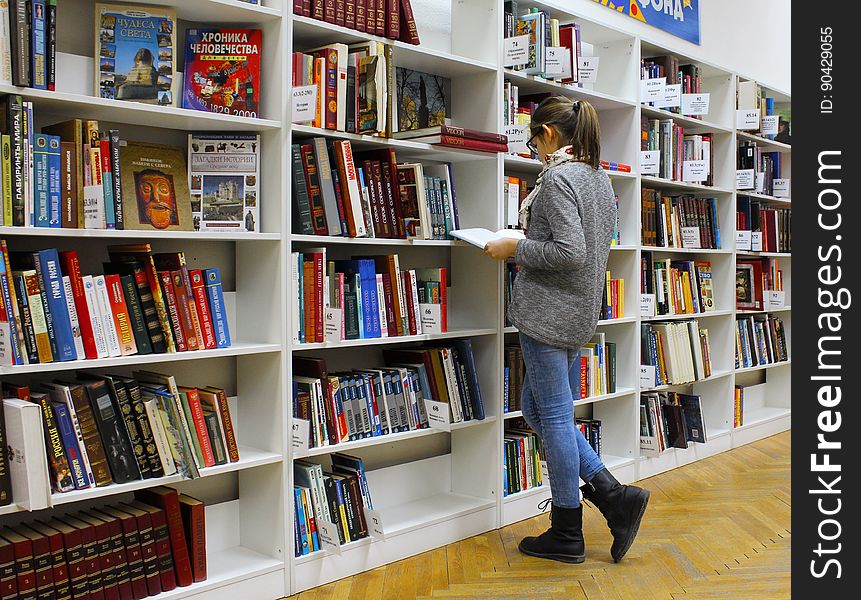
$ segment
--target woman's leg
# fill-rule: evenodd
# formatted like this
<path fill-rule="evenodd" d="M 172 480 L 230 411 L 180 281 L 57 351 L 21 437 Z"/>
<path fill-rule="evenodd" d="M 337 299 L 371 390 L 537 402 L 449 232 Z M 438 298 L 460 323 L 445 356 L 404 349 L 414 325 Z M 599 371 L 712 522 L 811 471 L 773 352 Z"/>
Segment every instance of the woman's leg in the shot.
<path fill-rule="evenodd" d="M 605 468 L 599 457 L 583 435 L 579 428 L 575 427 L 577 431 L 577 442 L 579 454 L 579 476 L 585 482 L 589 482 L 594 476 Z M 574 399 L 579 399 L 581 367 L 579 350 L 568 350 L 569 372 L 569 383 Z"/>
<path fill-rule="evenodd" d="M 528 382 L 531 389 L 532 413 L 537 413 L 549 471 L 554 506 L 562 508 L 576 508 L 580 506 L 578 483 L 580 463 L 577 439 L 578 434 L 574 422 L 573 400 L 568 378 L 569 365 L 567 350 L 547 346 L 521 333 L 520 337 Z M 528 411 L 524 403 L 524 414 Z"/>
<path fill-rule="evenodd" d="M 541 426 L 541 418 L 535 401 L 535 397 L 532 392 L 529 376 L 527 372 L 523 379 L 521 400 L 521 411 L 525 420 L 530 427 L 537 435 L 543 439 L 543 434 Z"/>

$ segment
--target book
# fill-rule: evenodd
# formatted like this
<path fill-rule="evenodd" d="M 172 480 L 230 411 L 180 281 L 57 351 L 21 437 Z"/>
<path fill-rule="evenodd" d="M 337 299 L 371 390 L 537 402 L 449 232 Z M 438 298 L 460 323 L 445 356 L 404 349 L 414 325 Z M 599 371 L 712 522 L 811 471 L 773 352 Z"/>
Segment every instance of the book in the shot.
<path fill-rule="evenodd" d="M 13 499 L 12 492 L 12 484 L 10 472 L 8 443 L 6 437 L 4 411 L 0 405 L 0 506 L 10 505 Z M 1 579 L 3 574 L 0 574 Z"/>
<path fill-rule="evenodd" d="M 425 128 L 410 130 L 400 130 L 394 133 L 392 137 L 399 139 L 411 139 L 417 141 L 423 141 L 424 138 L 429 138 L 439 136 L 447 136 L 486 141 L 501 144 L 508 144 L 508 138 L 505 134 L 501 134 L 453 126 L 446 124 L 435 126 L 430 126 Z"/>
<path fill-rule="evenodd" d="M 483 249 L 487 243 L 491 241 L 505 238 L 512 239 L 524 239 L 525 236 L 522 230 L 512 229 L 504 229 L 494 232 L 481 228 L 472 228 L 468 229 L 455 230 L 451 231 L 452 237 L 459 239 L 479 248 Z"/>
<path fill-rule="evenodd" d="M 252 232 L 260 230 L 259 214 L 260 168 L 260 134 L 220 134 L 194 133 L 189 135 L 188 150 L 188 183 L 191 201 L 191 213 L 194 229 L 204 231 L 243 231 Z"/>
<path fill-rule="evenodd" d="M 194 582 L 206 581 L 207 575 L 205 519 L 205 507 L 203 502 L 185 494 L 179 494 L 179 506 L 186 537 L 186 543 L 189 549 Z"/>
<path fill-rule="evenodd" d="M 177 584 L 181 587 L 191 585 L 194 580 L 189 554 L 189 550 L 186 541 L 185 530 L 180 511 L 179 496 L 176 490 L 163 486 L 135 491 L 135 495 L 138 500 L 156 507 L 160 508 L 164 511 L 167 522 L 171 549 L 176 574 Z"/>
<path fill-rule="evenodd" d="M 201 110 L 236 116 L 257 117 L 261 95 L 260 86 L 260 56 L 262 49 L 262 31 L 257 29 L 217 28 L 188 28 L 185 35 L 184 64 L 182 87 L 182 108 Z"/>
<path fill-rule="evenodd" d="M 123 483 L 142 478 L 130 440 L 121 415 L 111 397 L 107 383 L 103 380 L 89 380 L 82 383 L 86 391 L 99 432 L 114 482 Z"/>
<path fill-rule="evenodd" d="M 47 462 L 45 458 L 46 444 L 41 407 L 31 402 L 15 398 L 3 399 L 6 440 L 8 453 L 18 458 L 9 462 L 12 496 L 16 504 L 27 510 L 38 510 L 50 507 L 51 488 Z"/>
<path fill-rule="evenodd" d="M 397 119 L 398 133 L 448 125 L 451 118 L 451 82 L 449 78 L 401 67 L 396 67 L 396 83 Z"/>
<path fill-rule="evenodd" d="M 203 271 L 205 281 L 206 291 L 212 318 L 216 339 L 216 346 L 219 348 L 229 347 L 231 344 L 231 340 L 222 286 L 220 270 L 217 268 L 211 268 Z"/>
<path fill-rule="evenodd" d="M 96 3 L 95 8 L 94 38 L 95 42 L 94 81 L 94 94 L 103 98 L 132 101 L 163 106 L 175 106 L 174 81 L 176 69 L 176 14 L 173 9 L 148 5 L 120 5 Z"/>
<path fill-rule="evenodd" d="M 193 230 L 185 151 L 180 147 L 134 142 L 120 148 L 124 225 L 126 229 L 161 230 Z"/>

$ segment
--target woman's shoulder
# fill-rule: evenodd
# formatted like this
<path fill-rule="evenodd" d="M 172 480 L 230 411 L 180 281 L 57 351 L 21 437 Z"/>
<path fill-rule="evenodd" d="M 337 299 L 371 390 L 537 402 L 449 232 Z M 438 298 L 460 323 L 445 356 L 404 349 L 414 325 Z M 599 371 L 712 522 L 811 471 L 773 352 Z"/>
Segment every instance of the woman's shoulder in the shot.
<path fill-rule="evenodd" d="M 606 172 L 602 169 L 595 169 L 586 163 L 573 161 L 569 161 L 560 165 L 556 168 L 550 171 L 551 177 L 550 179 L 555 185 L 560 186 L 568 185 L 576 189 L 584 185 L 595 185 L 600 186 L 605 184 L 609 184 L 609 178 Z"/>

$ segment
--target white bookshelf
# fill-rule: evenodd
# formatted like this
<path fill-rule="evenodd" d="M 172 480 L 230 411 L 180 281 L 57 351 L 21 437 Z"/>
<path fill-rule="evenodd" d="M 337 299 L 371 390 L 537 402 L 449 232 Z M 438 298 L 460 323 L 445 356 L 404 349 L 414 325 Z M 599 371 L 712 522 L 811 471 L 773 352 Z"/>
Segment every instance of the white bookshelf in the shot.
<path fill-rule="evenodd" d="M 224 386 L 231 396 L 242 460 L 203 471 L 201 479 L 185 481 L 170 477 L 54 497 L 56 508 L 33 514 L 14 506 L 0 508 L 3 524 L 128 498 L 134 489 L 167 482 L 207 502 L 208 581 L 157 596 L 214 600 L 247 598 L 276 599 L 538 514 L 538 502 L 549 496 L 550 486 L 502 497 L 502 437 L 506 420 L 521 414 L 503 414 L 503 347 L 517 332 L 504 324 L 503 266 L 463 243 L 307 236 L 292 234 L 290 144 L 317 136 L 349 140 L 356 150 L 394 147 L 399 161 L 452 162 L 462 226 L 498 229 L 505 223 L 504 175 L 534 179 L 542 165 L 521 157 L 436 147 L 424 143 L 326 131 L 290 123 L 291 53 L 332 42 L 356 43 L 376 37 L 292 14 L 291 1 L 263 0 L 260 7 L 233 0 L 186 0 L 177 4 L 179 44 L 187 27 L 210 23 L 259 27 L 264 35 L 260 118 L 239 118 L 95 98 L 92 94 L 92 34 L 93 1 L 67 0 L 61 6 L 57 93 L 0 85 L 0 93 L 18 93 L 35 102 L 38 127 L 73 117 L 93 118 L 119 129 L 123 138 L 185 145 L 188 131 L 256 131 L 262 135 L 260 234 L 200 234 L 189 232 L 42 230 L 0 227 L 0 234 L 14 251 L 54 246 L 80 252 L 83 272 L 98 272 L 107 244 L 137 240 L 152 242 L 156 251 L 184 250 L 190 262 L 221 267 L 235 345 L 226 349 L 0 369 L 3 379 L 22 380 L 68 374 L 77 369 L 128 372 L 144 366 L 175 374 L 180 383 Z M 788 429 L 791 421 L 790 362 L 742 370 L 734 368 L 734 283 L 735 252 L 735 157 L 737 141 L 754 137 L 734 130 L 735 71 L 703 63 L 706 90 L 712 94 L 712 113 L 702 121 L 639 105 L 639 57 L 681 52 L 580 16 L 578 2 L 521 0 L 520 8 L 540 7 L 566 23 L 576 21 L 602 63 L 595 89 L 578 89 L 502 67 L 502 0 L 414 0 L 423 46 L 394 42 L 395 64 L 452 78 L 452 122 L 469 128 L 502 131 L 502 85 L 509 78 L 525 93 L 551 92 L 590 101 L 599 110 L 604 159 L 632 165 L 632 173 L 608 172 L 620 199 L 621 245 L 611 248 L 610 267 L 614 277 L 626 279 L 625 318 L 598 323 L 618 350 L 616 393 L 576 401 L 575 413 L 603 420 L 604 462 L 622 482 L 632 482 Z M 292 449 L 291 383 L 293 355 L 324 357 L 331 370 L 379 365 L 384 347 L 471 337 L 487 419 L 454 425 L 451 432 L 420 430 L 297 452 Z M 699 257 L 713 263 L 717 311 L 696 316 L 711 332 L 713 376 L 693 384 L 661 387 L 701 393 L 709 442 L 645 459 L 639 450 L 638 372 L 642 318 L 638 315 L 640 258 L 644 249 L 664 256 Z M 448 334 L 300 345 L 291 343 L 289 252 L 324 245 L 331 256 L 399 253 L 402 267 L 444 265 L 450 269 Z M 325 464 L 334 451 L 347 451 L 365 459 L 372 497 L 382 516 L 385 538 L 372 537 L 343 546 L 339 555 L 323 551 L 295 559 L 293 544 L 293 460 L 301 458 Z M 717 199 L 723 246 L 719 251 L 644 247 L 640 239 L 640 189 L 645 186 Z M 691 131 L 715 133 L 715 188 L 659 179 L 638 174 L 640 118 L 644 114 L 654 118 L 672 118 Z M 763 385 L 761 399 L 746 407 L 744 427 L 732 430 L 733 386 Z M 428 30 L 422 14 L 436 3 L 451 12 L 451 27 Z M 778 312 L 791 333 L 791 259 L 780 253 L 787 290 L 786 308 Z M 788 170 L 790 147 L 755 137 L 768 148 L 784 152 Z M 790 205 L 790 199 L 762 198 L 777 206 Z"/>

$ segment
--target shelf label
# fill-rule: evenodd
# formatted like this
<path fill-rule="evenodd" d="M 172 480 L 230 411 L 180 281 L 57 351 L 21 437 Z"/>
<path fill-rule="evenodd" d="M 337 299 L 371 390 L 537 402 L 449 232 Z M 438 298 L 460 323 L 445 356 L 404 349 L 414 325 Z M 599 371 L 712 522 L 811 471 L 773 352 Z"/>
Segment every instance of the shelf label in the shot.
<path fill-rule="evenodd" d="M 702 182 L 707 180 L 709 171 L 709 160 L 694 160 L 692 161 L 683 161 L 683 181 L 688 182 Z"/>
<path fill-rule="evenodd" d="M 435 401 L 430 399 L 425 399 L 425 406 L 428 417 L 428 421 L 430 428 L 445 431 L 451 431 L 450 412 L 449 405 L 444 402 Z"/>
<path fill-rule="evenodd" d="M 578 83 L 597 83 L 599 64 L 600 57 L 595 56 L 587 57 L 581 57 L 578 58 Z"/>
<path fill-rule="evenodd" d="M 751 249 L 752 232 L 748 230 L 737 230 L 736 233 L 736 250 L 750 251 Z"/>
<path fill-rule="evenodd" d="M 504 133 L 508 139 L 508 152 L 517 154 L 529 152 L 526 143 L 528 140 L 528 125 L 509 125 L 504 127 Z"/>
<path fill-rule="evenodd" d="M 761 118 L 761 134 L 764 136 L 773 135 L 777 135 L 779 131 L 778 124 L 779 126 L 779 115 L 768 115 Z"/>
<path fill-rule="evenodd" d="M 310 421 L 293 417 L 292 426 L 292 446 L 294 451 L 303 452 L 309 450 L 310 426 Z"/>
<path fill-rule="evenodd" d="M 381 515 L 379 511 L 372 509 L 364 508 L 369 533 L 372 537 L 381 540 L 385 540 L 385 535 L 383 527 L 383 523 Z"/>
<path fill-rule="evenodd" d="M 765 187 L 765 172 L 760 172 L 755 174 L 755 193 L 764 193 Z"/>
<path fill-rule="evenodd" d="M 571 68 L 570 49 L 563 47 L 547 47 L 545 50 L 545 65 L 544 76 L 551 78 L 561 77 L 564 78 L 571 76 Z"/>
<path fill-rule="evenodd" d="M 755 171 L 752 169 L 745 169 L 736 171 L 736 189 L 741 190 L 748 190 L 754 188 L 755 176 Z"/>
<path fill-rule="evenodd" d="M 785 307 L 785 291 L 778 291 L 764 290 L 764 308 L 767 310 L 781 309 Z"/>
<path fill-rule="evenodd" d="M 317 85 L 294 87 L 292 93 L 292 123 L 299 123 L 313 121 L 316 115 L 317 95 Z"/>
<path fill-rule="evenodd" d="M 763 235 L 761 231 L 753 232 L 751 234 L 750 250 L 752 251 L 759 252 L 763 250 Z"/>
<path fill-rule="evenodd" d="M 640 365 L 639 378 L 640 387 L 645 387 L 649 388 L 656 386 L 656 368 L 652 365 Z"/>
<path fill-rule="evenodd" d="M 435 334 L 444 333 L 442 326 L 442 304 L 437 304 L 428 303 L 426 304 L 419 304 L 419 309 L 421 317 L 421 321 L 422 333 L 429 334 Z"/>
<path fill-rule="evenodd" d="M 697 116 L 708 115 L 710 103 L 710 93 L 701 93 L 699 94 L 682 94 L 681 99 L 681 111 L 683 115 Z"/>
<path fill-rule="evenodd" d="M 324 330 L 325 342 L 334 342 L 336 343 L 341 341 L 342 321 L 342 316 L 343 314 L 341 309 L 327 308 L 325 315 Z"/>
<path fill-rule="evenodd" d="M 660 154 L 660 150 L 651 150 L 649 151 L 640 151 L 640 172 L 644 175 L 659 175 Z"/>
<path fill-rule="evenodd" d="M 334 523 L 318 518 L 316 524 L 318 534 L 322 548 L 336 555 L 341 556 L 341 550 L 340 541 L 337 528 Z"/>
<path fill-rule="evenodd" d="M 773 179 L 773 196 L 780 198 L 790 198 L 790 179 Z"/>
<path fill-rule="evenodd" d="M 546 460 L 542 460 L 538 462 L 540 463 L 540 467 L 541 481 L 542 485 L 549 485 L 550 481 L 549 471 Z"/>
<path fill-rule="evenodd" d="M 758 130 L 760 127 L 760 109 L 739 109 L 736 114 L 736 129 L 741 130 Z"/>
<path fill-rule="evenodd" d="M 660 100 L 654 103 L 655 107 L 662 108 L 673 108 L 681 106 L 681 84 L 674 84 L 672 85 L 666 85 L 663 98 Z"/>
<path fill-rule="evenodd" d="M 641 294 L 640 299 L 640 313 L 641 317 L 647 318 L 656 316 L 656 312 L 655 308 L 656 298 L 656 294 Z"/>
<path fill-rule="evenodd" d="M 503 56 L 503 66 L 508 67 L 521 66 L 529 63 L 529 35 L 523 35 L 521 36 L 510 37 L 504 39 Z"/>
<path fill-rule="evenodd" d="M 699 227 L 681 227 L 682 241 L 682 247 L 688 249 L 701 249 L 700 231 Z"/>
<path fill-rule="evenodd" d="M 640 86 L 640 96 L 641 102 L 648 103 L 659 101 L 663 101 L 665 95 L 666 81 L 666 77 L 662 77 L 660 78 L 642 79 Z"/>

